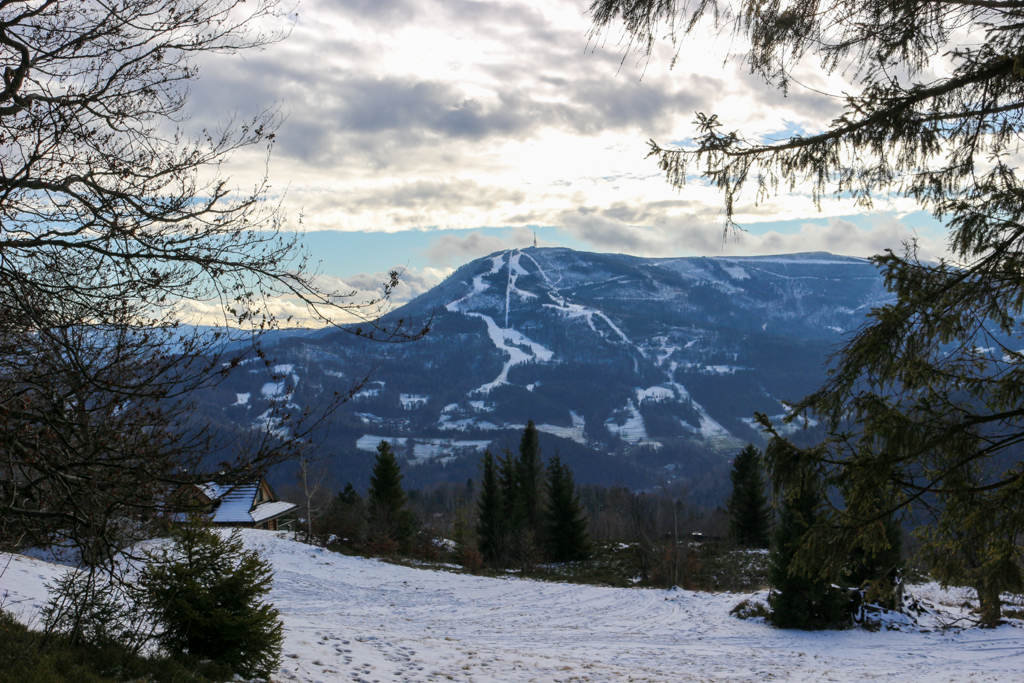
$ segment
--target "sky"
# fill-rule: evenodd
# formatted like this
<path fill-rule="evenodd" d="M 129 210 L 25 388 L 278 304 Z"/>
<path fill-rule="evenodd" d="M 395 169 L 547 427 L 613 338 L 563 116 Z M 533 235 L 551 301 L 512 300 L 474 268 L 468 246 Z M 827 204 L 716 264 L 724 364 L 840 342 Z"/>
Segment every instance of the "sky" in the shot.
<path fill-rule="evenodd" d="M 842 199 L 825 199 L 819 209 L 800 187 L 757 203 L 752 192 L 745 193 L 735 215 L 744 232 L 723 234 L 722 195 L 696 178 L 679 191 L 668 186 L 653 159 L 646 158 L 648 140 L 686 145 L 693 134 L 695 112 L 713 113 L 751 139 L 776 139 L 819 131 L 841 110 L 838 96 L 852 87 L 842 74 L 826 75 L 808 64 L 787 96 L 749 75 L 740 60 L 727 58 L 742 47 L 729 37 L 702 31 L 676 48 L 664 40 L 648 59 L 625 48 L 619 27 L 593 37 L 587 0 L 304 0 L 272 27 L 289 30 L 287 38 L 259 52 L 206 58 L 191 91 L 189 127 L 213 126 L 231 115 L 250 116 L 262 108 L 279 106 L 283 119 L 268 163 L 263 149 L 237 152 L 224 169 L 243 186 L 265 171 L 294 228 L 299 227 L 325 282 L 370 293 L 393 267 L 405 271 L 396 304 L 427 290 L 465 262 L 501 249 L 537 244 L 642 256 L 743 255 L 822 251 L 867 257 L 916 236 L 925 257 L 943 252 L 945 229 L 906 200 L 880 200 L 868 211 Z"/>

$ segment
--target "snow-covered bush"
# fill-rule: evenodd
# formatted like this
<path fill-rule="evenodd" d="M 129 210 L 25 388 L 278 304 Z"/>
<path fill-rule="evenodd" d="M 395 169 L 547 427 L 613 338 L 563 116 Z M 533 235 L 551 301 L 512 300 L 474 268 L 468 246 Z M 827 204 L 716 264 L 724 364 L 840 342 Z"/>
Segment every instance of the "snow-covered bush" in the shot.
<path fill-rule="evenodd" d="M 733 607 L 730 611 L 730 615 L 740 619 L 745 619 L 760 618 L 767 619 L 769 615 L 768 607 L 762 602 L 745 599 Z"/>

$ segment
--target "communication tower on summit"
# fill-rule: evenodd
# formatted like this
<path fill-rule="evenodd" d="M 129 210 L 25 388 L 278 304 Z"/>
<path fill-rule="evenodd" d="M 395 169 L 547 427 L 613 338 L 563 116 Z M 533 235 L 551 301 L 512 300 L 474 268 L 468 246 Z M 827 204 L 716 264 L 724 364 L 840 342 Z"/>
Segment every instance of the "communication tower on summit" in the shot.
<path fill-rule="evenodd" d="M 537 246 L 537 242 L 536 233 L 534 230 L 533 237 L 534 235 L 533 244 L 534 248 L 538 247 Z"/>

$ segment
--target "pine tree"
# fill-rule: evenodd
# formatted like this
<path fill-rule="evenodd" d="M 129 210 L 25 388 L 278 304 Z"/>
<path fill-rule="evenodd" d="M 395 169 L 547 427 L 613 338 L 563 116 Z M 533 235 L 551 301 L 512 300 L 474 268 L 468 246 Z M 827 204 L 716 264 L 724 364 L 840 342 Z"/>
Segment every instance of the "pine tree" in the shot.
<path fill-rule="evenodd" d="M 730 515 L 729 532 L 732 539 L 739 545 L 750 548 L 767 548 L 770 543 L 770 527 L 771 517 L 762 477 L 759 451 L 750 443 L 736 456 L 730 476 L 732 483 L 732 493 L 727 503 L 727 509 Z"/>
<path fill-rule="evenodd" d="M 542 496 L 544 471 L 538 432 L 531 419 L 527 424 L 521 437 L 517 467 L 518 505 L 521 525 L 539 539 L 542 534 L 543 517 Z"/>
<path fill-rule="evenodd" d="M 590 551 L 586 519 L 576 489 L 573 474 L 569 467 L 561 462 L 557 452 L 547 466 L 547 504 L 545 512 L 545 536 L 548 559 L 555 562 L 564 562 L 584 560 L 589 557 Z"/>
<path fill-rule="evenodd" d="M 496 462 L 489 450 L 483 455 L 481 490 L 478 504 L 479 510 L 477 529 L 478 548 L 485 561 L 494 564 L 501 564 L 506 554 L 504 502 Z"/>
<path fill-rule="evenodd" d="M 371 485 L 367 496 L 371 531 L 375 543 L 393 541 L 401 547 L 406 547 L 412 539 L 414 523 L 412 513 L 406 508 L 407 498 L 401 484 L 402 476 L 389 442 L 382 440 L 378 447 L 370 481 Z"/>
<path fill-rule="evenodd" d="M 782 628 L 817 629 L 833 627 L 839 623 L 847 613 L 849 599 L 827 579 L 815 572 L 799 571 L 794 559 L 806 534 L 816 521 L 822 502 L 816 490 L 810 486 L 802 486 L 784 500 L 772 550 L 769 577 L 773 590 L 769 598 L 772 623 Z"/>
<path fill-rule="evenodd" d="M 277 609 L 260 599 L 271 590 L 272 568 L 253 550 L 245 550 L 238 530 L 226 538 L 214 530 L 192 522 L 176 532 L 174 545 L 158 554 L 151 554 L 142 578 L 147 603 L 161 629 L 156 638 L 170 652 L 225 665 L 244 678 L 268 679 L 280 664 L 283 629 Z"/>

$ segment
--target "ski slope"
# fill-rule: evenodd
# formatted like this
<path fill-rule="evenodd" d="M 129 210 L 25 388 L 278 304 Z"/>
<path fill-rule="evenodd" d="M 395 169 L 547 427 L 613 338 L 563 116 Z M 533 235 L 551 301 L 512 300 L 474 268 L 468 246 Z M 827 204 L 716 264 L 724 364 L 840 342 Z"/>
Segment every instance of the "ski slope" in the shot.
<path fill-rule="evenodd" d="M 408 568 L 339 554 L 287 540 L 273 532 L 245 530 L 244 539 L 273 563 L 276 576 L 271 598 L 283 615 L 286 637 L 283 665 L 274 680 L 307 683 L 349 681 L 374 683 L 443 681 L 490 682 L 672 682 L 853 681 L 938 682 L 1024 681 L 1024 629 L 1021 621 L 992 630 L 915 628 L 909 632 L 852 630 L 828 632 L 780 631 L 757 621 L 740 621 L 726 614 L 744 596 L 644 589 L 621 589 L 489 578 Z M 65 568 L 16 554 L 0 579 L 0 596 L 6 607 L 30 622 L 45 597 L 43 581 L 50 581 Z M 966 596 L 931 586 L 912 589 L 923 598 L 955 604 Z M 1 570 L 10 556 L 0 555 Z"/>

